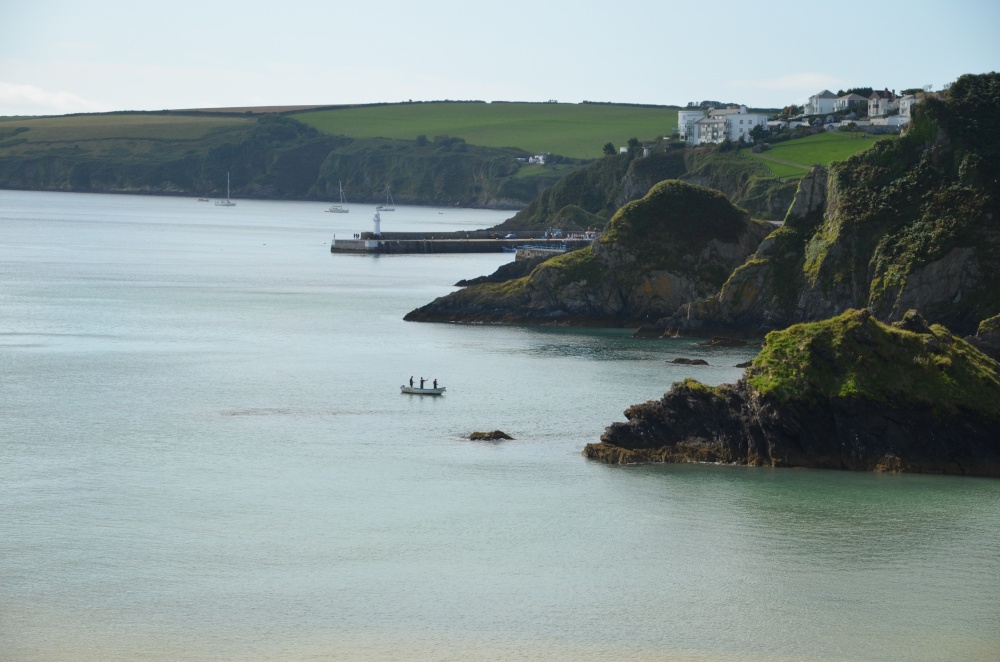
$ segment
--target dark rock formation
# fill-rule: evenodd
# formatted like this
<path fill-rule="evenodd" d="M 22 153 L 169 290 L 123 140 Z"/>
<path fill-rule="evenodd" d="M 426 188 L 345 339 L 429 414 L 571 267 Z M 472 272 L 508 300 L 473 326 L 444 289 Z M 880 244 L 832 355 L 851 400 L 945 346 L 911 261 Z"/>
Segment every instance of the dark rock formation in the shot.
<path fill-rule="evenodd" d="M 678 357 L 669 362 L 673 364 L 684 365 L 709 365 L 707 361 L 703 359 L 693 359 L 682 357 Z"/>
<path fill-rule="evenodd" d="M 590 247 L 552 258 L 539 265 L 526 278 L 473 286 L 438 299 L 404 317 L 411 321 L 518 323 L 585 323 L 613 326 L 634 325 L 669 314 L 686 301 L 706 296 L 720 287 L 730 272 L 750 255 L 770 229 L 769 224 L 753 221 L 718 192 L 672 180 L 658 183 L 643 199 L 624 205 L 614 217 L 607 232 Z"/>
<path fill-rule="evenodd" d="M 483 440 L 487 441 L 510 440 L 514 438 L 500 430 L 495 430 L 490 432 L 484 432 L 478 431 L 472 432 L 469 436 L 469 440 Z"/>
<path fill-rule="evenodd" d="M 925 323 L 913 313 L 897 327 L 884 326 L 865 311 L 849 311 L 836 318 L 768 334 L 766 347 L 736 385 L 709 387 L 690 379 L 676 384 L 661 400 L 635 405 L 624 412 L 628 422 L 609 425 L 599 443 L 587 445 L 584 455 L 610 463 L 661 462 L 713 462 L 771 466 L 1000 476 L 1000 365 L 942 327 Z"/>
<path fill-rule="evenodd" d="M 979 326 L 975 335 L 965 339 L 983 352 L 996 360 L 1000 360 L 1000 314 L 982 321 Z"/>
<path fill-rule="evenodd" d="M 538 256 L 522 260 L 514 260 L 508 263 L 501 265 L 493 274 L 470 279 L 465 279 L 458 281 L 455 285 L 459 287 L 466 287 L 486 283 L 499 283 L 527 276 L 541 263 L 551 258 L 553 256 Z"/>

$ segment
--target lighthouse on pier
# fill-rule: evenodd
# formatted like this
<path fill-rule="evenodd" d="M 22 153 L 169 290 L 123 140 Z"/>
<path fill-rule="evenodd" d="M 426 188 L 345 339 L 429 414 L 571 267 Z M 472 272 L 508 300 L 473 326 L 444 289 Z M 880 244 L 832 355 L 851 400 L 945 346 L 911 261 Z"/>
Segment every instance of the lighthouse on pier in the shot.
<path fill-rule="evenodd" d="M 380 238 L 380 220 L 381 222 L 380 214 L 377 210 L 373 218 L 374 228 L 374 234 L 375 238 Z"/>

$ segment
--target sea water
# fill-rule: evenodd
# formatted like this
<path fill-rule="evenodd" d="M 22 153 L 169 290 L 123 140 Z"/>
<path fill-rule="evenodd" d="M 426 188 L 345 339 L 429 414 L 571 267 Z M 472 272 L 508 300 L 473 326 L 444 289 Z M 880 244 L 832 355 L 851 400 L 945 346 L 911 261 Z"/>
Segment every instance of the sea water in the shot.
<path fill-rule="evenodd" d="M 610 467 L 583 459 L 581 450 L 634 403 L 656 398 L 687 375 L 711 384 L 736 380 L 753 349 L 707 349 L 690 340 L 638 340 L 621 331 L 403 323 L 404 313 L 454 289 L 454 281 L 495 271 L 510 255 L 356 256 L 330 254 L 331 238 L 369 230 L 374 208 L 353 204 L 349 215 L 324 214 L 322 203 L 240 201 L 230 209 L 190 199 L 0 191 L 0 660 L 40 660 L 997 660 L 1000 652 L 1000 480 L 713 466 Z M 506 212 L 401 207 L 382 215 L 382 230 L 475 230 L 498 224 Z M 439 398 L 402 395 L 398 387 L 411 378 L 438 379 L 448 390 Z M 504 443 L 468 442 L 468 433 L 497 429 L 515 437 Z M 709 366 L 673 366 L 670 359 L 705 358 Z"/>

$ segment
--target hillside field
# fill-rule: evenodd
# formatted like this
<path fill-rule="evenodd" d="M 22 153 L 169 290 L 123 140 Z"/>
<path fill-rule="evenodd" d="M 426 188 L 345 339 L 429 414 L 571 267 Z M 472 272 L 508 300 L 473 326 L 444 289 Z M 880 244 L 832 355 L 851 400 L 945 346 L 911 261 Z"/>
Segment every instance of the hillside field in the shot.
<path fill-rule="evenodd" d="M 826 166 L 835 161 L 842 161 L 872 146 L 877 140 L 898 138 L 892 135 L 871 136 L 863 133 L 826 132 L 816 135 L 777 143 L 770 149 L 760 154 L 754 154 L 747 150 L 742 153 L 763 163 L 778 177 L 791 178 L 798 178 L 806 175 L 814 164 Z"/>
<path fill-rule="evenodd" d="M 362 138 L 389 138 L 413 141 L 421 134 L 431 139 L 440 134 L 464 139 L 467 143 L 489 147 L 516 147 L 535 153 L 550 153 L 578 159 L 599 158 L 605 144 L 611 142 L 617 147 L 624 146 L 631 137 L 646 141 L 671 134 L 677 123 L 677 108 L 598 104 L 441 102 L 437 103 L 414 103 L 346 108 L 292 114 L 294 118 L 328 134 Z"/>
<path fill-rule="evenodd" d="M 236 117 L 151 113 L 109 113 L 102 114 L 28 118 L 6 118 L 0 125 L 0 155 L 9 156 L 37 154 L 39 150 L 72 149 L 98 157 L 109 155 L 144 154 L 155 148 L 204 149 L 207 141 L 213 144 L 226 140 L 226 134 L 237 140 L 249 130 L 255 120 L 248 118 Z"/>

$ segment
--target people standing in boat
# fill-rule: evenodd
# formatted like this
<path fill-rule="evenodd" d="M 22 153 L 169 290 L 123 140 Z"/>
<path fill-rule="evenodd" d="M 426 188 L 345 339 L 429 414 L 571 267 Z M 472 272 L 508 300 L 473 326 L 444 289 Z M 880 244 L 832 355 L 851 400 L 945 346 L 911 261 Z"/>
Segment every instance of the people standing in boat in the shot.
<path fill-rule="evenodd" d="M 425 378 L 421 377 L 420 380 L 420 388 L 422 389 L 424 388 Z"/>
<path fill-rule="evenodd" d="M 438 388 L 438 380 L 435 378 L 433 381 L 433 388 L 436 389 Z"/>
<path fill-rule="evenodd" d="M 412 375 L 409 380 L 409 386 L 412 387 L 414 383 L 414 379 Z"/>

